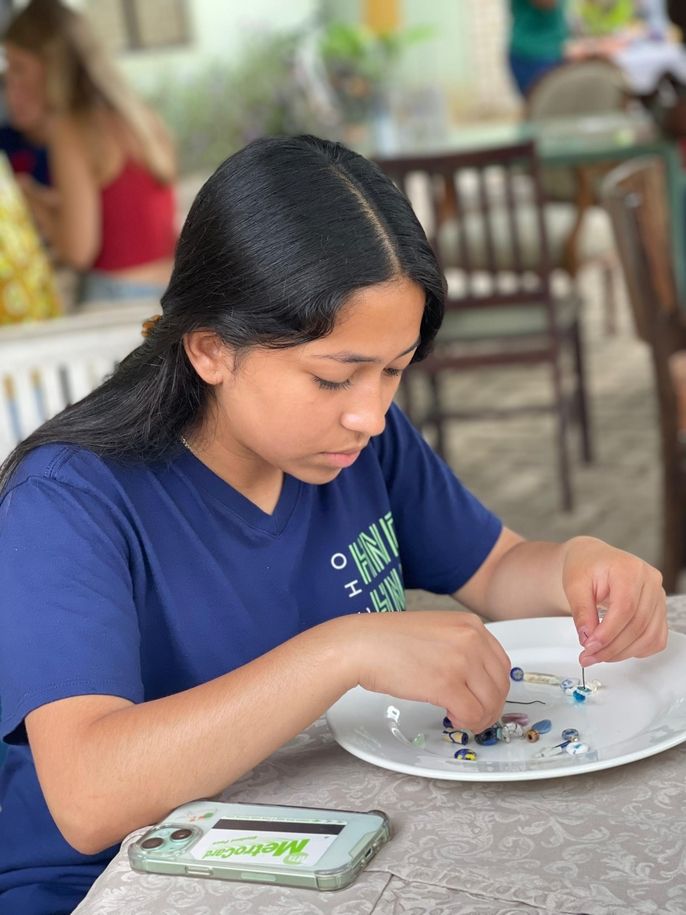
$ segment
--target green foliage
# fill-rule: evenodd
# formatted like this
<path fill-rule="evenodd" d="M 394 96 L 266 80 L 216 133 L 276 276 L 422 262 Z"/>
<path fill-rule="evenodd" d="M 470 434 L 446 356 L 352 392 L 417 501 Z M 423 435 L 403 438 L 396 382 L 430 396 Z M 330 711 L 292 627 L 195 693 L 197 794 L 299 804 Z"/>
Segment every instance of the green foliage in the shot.
<path fill-rule="evenodd" d="M 162 116 L 176 137 L 181 173 L 210 171 L 229 155 L 257 136 L 284 135 L 308 132 L 335 136 L 341 124 L 356 124 L 368 119 L 378 95 L 390 77 L 392 65 L 407 46 L 428 37 L 432 29 L 421 27 L 377 35 L 363 26 L 333 22 L 324 28 L 317 42 L 323 81 L 328 80 L 333 110 L 315 103 L 303 80 L 298 64 L 298 53 L 313 36 L 312 32 L 261 32 L 250 35 L 239 58 L 233 62 L 213 61 L 188 74 L 180 76 L 166 73 L 149 97 L 150 103 Z"/>
<path fill-rule="evenodd" d="M 324 30 L 320 44 L 321 53 L 327 67 L 334 69 L 346 67 L 371 80 L 384 80 L 391 66 L 408 46 L 424 40 L 434 34 L 431 26 L 419 26 L 407 29 L 378 34 L 365 25 L 340 22 L 332 22 Z"/>
<path fill-rule="evenodd" d="M 332 87 L 337 97 L 344 121 L 355 122 L 366 120 L 370 115 L 380 95 L 389 84 L 393 74 L 393 66 L 400 58 L 407 47 L 431 36 L 434 30 L 428 25 L 379 34 L 362 24 L 330 22 L 322 33 L 319 48 Z"/>
<path fill-rule="evenodd" d="M 215 60 L 183 78 L 166 75 L 148 99 L 171 129 L 177 142 L 181 173 L 211 170 L 230 154 L 258 136 L 317 131 L 319 126 L 305 99 L 296 77 L 295 56 L 302 35 L 296 33 L 262 33 L 252 37 L 238 60 L 231 65 Z"/>

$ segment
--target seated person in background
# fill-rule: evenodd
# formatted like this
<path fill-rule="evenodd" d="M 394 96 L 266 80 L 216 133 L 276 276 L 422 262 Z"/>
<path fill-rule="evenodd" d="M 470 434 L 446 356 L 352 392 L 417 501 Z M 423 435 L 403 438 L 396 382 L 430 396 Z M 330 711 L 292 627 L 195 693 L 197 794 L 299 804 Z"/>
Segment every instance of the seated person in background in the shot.
<path fill-rule="evenodd" d="M 44 107 L 39 101 L 40 93 L 33 84 L 36 78 L 36 72 L 25 73 L 22 81 L 13 78 L 11 90 L 12 94 L 12 105 L 11 124 L 8 118 L 8 103 L 3 104 L 0 120 L 0 151 L 5 153 L 16 175 L 28 175 L 37 182 L 43 185 L 50 185 L 50 178 L 46 140 L 44 133 L 45 127 Z M 6 91 L 3 71 L 2 95 L 5 99 Z M 15 72 L 17 65 L 21 73 L 20 61 L 15 64 Z"/>
<path fill-rule="evenodd" d="M 6 83 L 10 120 L 22 125 L 28 109 L 41 125 L 35 132 L 45 138 L 53 187 L 49 189 L 27 176 L 22 185 L 37 225 L 60 261 L 84 274 L 79 300 L 90 301 L 144 297 L 159 298 L 168 281 L 176 239 L 173 181 L 175 171 L 174 152 L 168 133 L 153 112 L 134 94 L 103 50 L 85 17 L 57 0 L 32 0 L 10 23 L 4 35 L 7 60 Z"/>
<path fill-rule="evenodd" d="M 634 0 L 577 0 L 572 9 L 581 34 L 596 37 L 611 35 L 631 25 L 635 18 L 635 9 Z"/>
<path fill-rule="evenodd" d="M 683 0 L 667 0 L 667 10 L 668 16 L 672 23 L 677 26 L 681 33 L 681 39 L 682 43 L 686 43 L 686 5 Z"/>
<path fill-rule="evenodd" d="M 509 50 L 509 61 L 511 72 L 517 87 L 523 97 L 527 94 L 532 84 L 546 72 L 562 63 L 564 58 L 564 48 L 568 35 L 566 16 L 567 0 L 511 0 L 511 28 Z"/>

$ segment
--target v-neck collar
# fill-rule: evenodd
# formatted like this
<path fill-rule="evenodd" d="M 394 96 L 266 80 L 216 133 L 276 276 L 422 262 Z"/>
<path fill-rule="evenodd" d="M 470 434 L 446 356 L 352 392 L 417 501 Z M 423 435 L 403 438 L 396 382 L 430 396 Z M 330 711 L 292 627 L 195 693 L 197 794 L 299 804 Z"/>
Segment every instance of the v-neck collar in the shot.
<path fill-rule="evenodd" d="M 273 512 L 269 515 L 219 476 L 188 450 L 184 450 L 175 460 L 176 466 L 200 488 L 235 514 L 252 527 L 274 535 L 280 534 L 286 526 L 296 504 L 303 485 L 300 481 L 284 472 L 281 491 Z"/>

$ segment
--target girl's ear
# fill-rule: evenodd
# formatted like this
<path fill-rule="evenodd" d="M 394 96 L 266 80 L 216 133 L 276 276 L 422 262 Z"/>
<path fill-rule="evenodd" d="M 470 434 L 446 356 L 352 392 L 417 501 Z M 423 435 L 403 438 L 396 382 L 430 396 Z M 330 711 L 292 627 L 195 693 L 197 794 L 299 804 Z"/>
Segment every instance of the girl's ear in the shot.
<path fill-rule="evenodd" d="M 183 343 L 187 357 L 202 380 L 211 385 L 217 385 L 227 380 L 229 376 L 233 374 L 233 360 L 227 347 L 213 331 L 205 330 L 197 330 L 184 334 Z"/>

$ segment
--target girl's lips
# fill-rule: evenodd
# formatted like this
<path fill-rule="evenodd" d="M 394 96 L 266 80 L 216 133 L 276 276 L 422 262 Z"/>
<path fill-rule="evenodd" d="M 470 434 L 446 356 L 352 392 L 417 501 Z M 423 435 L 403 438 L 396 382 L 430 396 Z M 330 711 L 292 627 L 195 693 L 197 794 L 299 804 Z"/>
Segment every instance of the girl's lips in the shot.
<path fill-rule="evenodd" d="M 323 452 L 323 454 L 329 463 L 336 467 L 344 468 L 352 465 L 359 455 L 361 450 L 354 450 L 356 451 L 338 452 Z"/>

